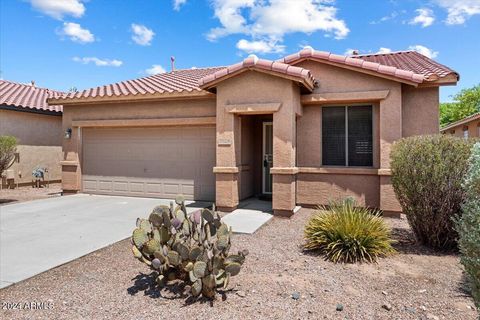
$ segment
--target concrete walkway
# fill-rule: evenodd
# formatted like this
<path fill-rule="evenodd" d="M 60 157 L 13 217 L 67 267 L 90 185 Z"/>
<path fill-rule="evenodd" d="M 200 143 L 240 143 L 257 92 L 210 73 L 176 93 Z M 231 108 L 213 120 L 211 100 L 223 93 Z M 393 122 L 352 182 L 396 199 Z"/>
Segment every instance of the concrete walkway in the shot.
<path fill-rule="evenodd" d="M 231 226 L 234 233 L 252 234 L 273 217 L 272 212 L 272 205 L 271 201 L 263 201 L 255 198 L 251 198 L 240 202 L 238 209 L 226 215 L 221 219 L 228 225 Z"/>
<path fill-rule="evenodd" d="M 161 204 L 168 205 L 171 200 L 142 198 L 91 195 L 80 194 L 74 195 L 33 201 L 15 204 L 0 206 L 0 289 L 75 259 L 126 238 L 130 236 L 135 226 L 136 217 L 147 217 L 155 206 Z M 210 203 L 198 203 L 186 202 L 188 212 L 211 205 Z"/>

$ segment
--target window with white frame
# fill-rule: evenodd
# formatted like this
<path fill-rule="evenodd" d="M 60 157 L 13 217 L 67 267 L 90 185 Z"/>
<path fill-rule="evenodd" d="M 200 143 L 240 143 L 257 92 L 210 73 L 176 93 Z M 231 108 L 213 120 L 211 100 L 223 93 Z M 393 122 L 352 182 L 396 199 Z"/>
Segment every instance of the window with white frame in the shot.
<path fill-rule="evenodd" d="M 343 106 L 339 107 L 322 107 L 322 165 L 334 166 L 369 167 L 373 166 L 373 113 L 372 106 Z"/>

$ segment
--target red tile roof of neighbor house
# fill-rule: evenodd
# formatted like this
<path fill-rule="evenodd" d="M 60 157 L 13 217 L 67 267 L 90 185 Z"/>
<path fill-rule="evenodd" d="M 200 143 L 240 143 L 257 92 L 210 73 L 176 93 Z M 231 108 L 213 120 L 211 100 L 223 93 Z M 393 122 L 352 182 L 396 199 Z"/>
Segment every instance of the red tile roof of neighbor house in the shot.
<path fill-rule="evenodd" d="M 207 89 L 210 88 L 219 82 L 234 75 L 242 72 L 246 70 L 251 70 L 266 71 L 270 73 L 291 78 L 305 86 L 308 90 L 313 90 L 315 80 L 310 71 L 306 69 L 289 65 L 284 63 L 264 59 L 260 59 L 254 55 L 250 55 L 249 57 L 238 63 L 219 70 L 200 79 L 198 83 L 199 87 L 203 89 Z"/>
<path fill-rule="evenodd" d="M 48 98 L 57 98 L 63 96 L 63 92 L 56 91 L 44 88 L 40 88 L 36 87 L 32 84 L 22 84 L 0 79 L 0 107 L 7 107 L 21 110 L 40 111 L 55 112 L 62 113 L 62 105 L 50 105 L 46 102 Z"/>
<path fill-rule="evenodd" d="M 129 80 L 88 89 L 78 92 L 69 93 L 62 96 L 49 99 L 52 103 L 63 103 L 114 99 L 116 98 L 125 99 L 142 96 L 149 97 L 166 97 L 180 94 L 185 95 L 193 95 L 206 94 L 203 89 L 209 88 L 222 79 L 248 69 L 255 69 L 293 78 L 302 83 L 307 87 L 315 81 L 309 70 L 291 65 L 304 60 L 311 59 L 325 62 L 336 65 L 403 81 L 408 83 L 417 84 L 425 82 L 432 82 L 453 75 L 453 84 L 458 78 L 458 73 L 418 53 L 410 51 L 383 54 L 361 55 L 347 57 L 317 50 L 307 47 L 299 52 L 288 56 L 278 61 L 272 61 L 250 57 L 239 63 L 226 67 L 218 67 L 178 70 L 171 72 L 153 75 L 133 80 Z"/>
<path fill-rule="evenodd" d="M 460 125 L 463 125 L 468 123 L 468 122 L 480 119 L 480 112 L 473 114 L 464 118 L 449 124 L 448 125 L 441 128 L 440 129 L 441 132 L 444 132 L 449 130 Z"/>
<path fill-rule="evenodd" d="M 351 56 L 353 58 L 360 59 L 366 61 L 378 63 L 382 65 L 397 67 L 399 69 L 411 71 L 415 73 L 424 75 L 427 81 L 434 81 L 440 78 L 443 78 L 450 75 L 455 75 L 459 79 L 459 74 L 453 70 L 415 51 L 400 51 L 386 54 L 370 54 Z"/>

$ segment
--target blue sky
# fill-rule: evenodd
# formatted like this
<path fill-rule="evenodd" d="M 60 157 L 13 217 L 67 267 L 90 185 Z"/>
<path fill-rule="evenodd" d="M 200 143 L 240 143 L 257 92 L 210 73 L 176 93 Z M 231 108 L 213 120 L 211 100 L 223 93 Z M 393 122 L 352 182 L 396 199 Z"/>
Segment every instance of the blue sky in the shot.
<path fill-rule="evenodd" d="M 0 5 L 0 72 L 3 79 L 21 82 L 35 81 L 38 86 L 67 91 L 71 87 L 82 89 L 108 83 L 145 76 L 151 73 L 170 69 L 170 57 L 175 55 L 177 68 L 203 67 L 232 64 L 252 53 L 265 58 L 275 59 L 297 51 L 306 45 L 322 50 L 343 54 L 354 48 L 361 53 L 415 49 L 458 71 L 462 75 L 458 87 L 442 87 L 440 101 L 449 101 L 451 95 L 464 88 L 480 83 L 480 0 L 373 0 L 369 1 L 345 0 L 107 0 L 1 0 Z"/>

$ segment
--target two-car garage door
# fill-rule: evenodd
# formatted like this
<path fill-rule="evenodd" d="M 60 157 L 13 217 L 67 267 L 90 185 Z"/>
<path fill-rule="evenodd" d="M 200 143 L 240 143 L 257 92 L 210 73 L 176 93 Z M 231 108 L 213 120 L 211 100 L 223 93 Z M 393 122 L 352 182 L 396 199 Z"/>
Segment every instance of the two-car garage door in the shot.
<path fill-rule="evenodd" d="M 174 197 L 178 194 L 183 194 L 186 199 L 215 201 L 215 178 L 212 170 L 215 164 L 215 127 L 161 127 L 159 128 L 83 128 L 83 173 L 82 177 L 83 191 L 87 193 L 117 195 L 169 198 Z"/>

